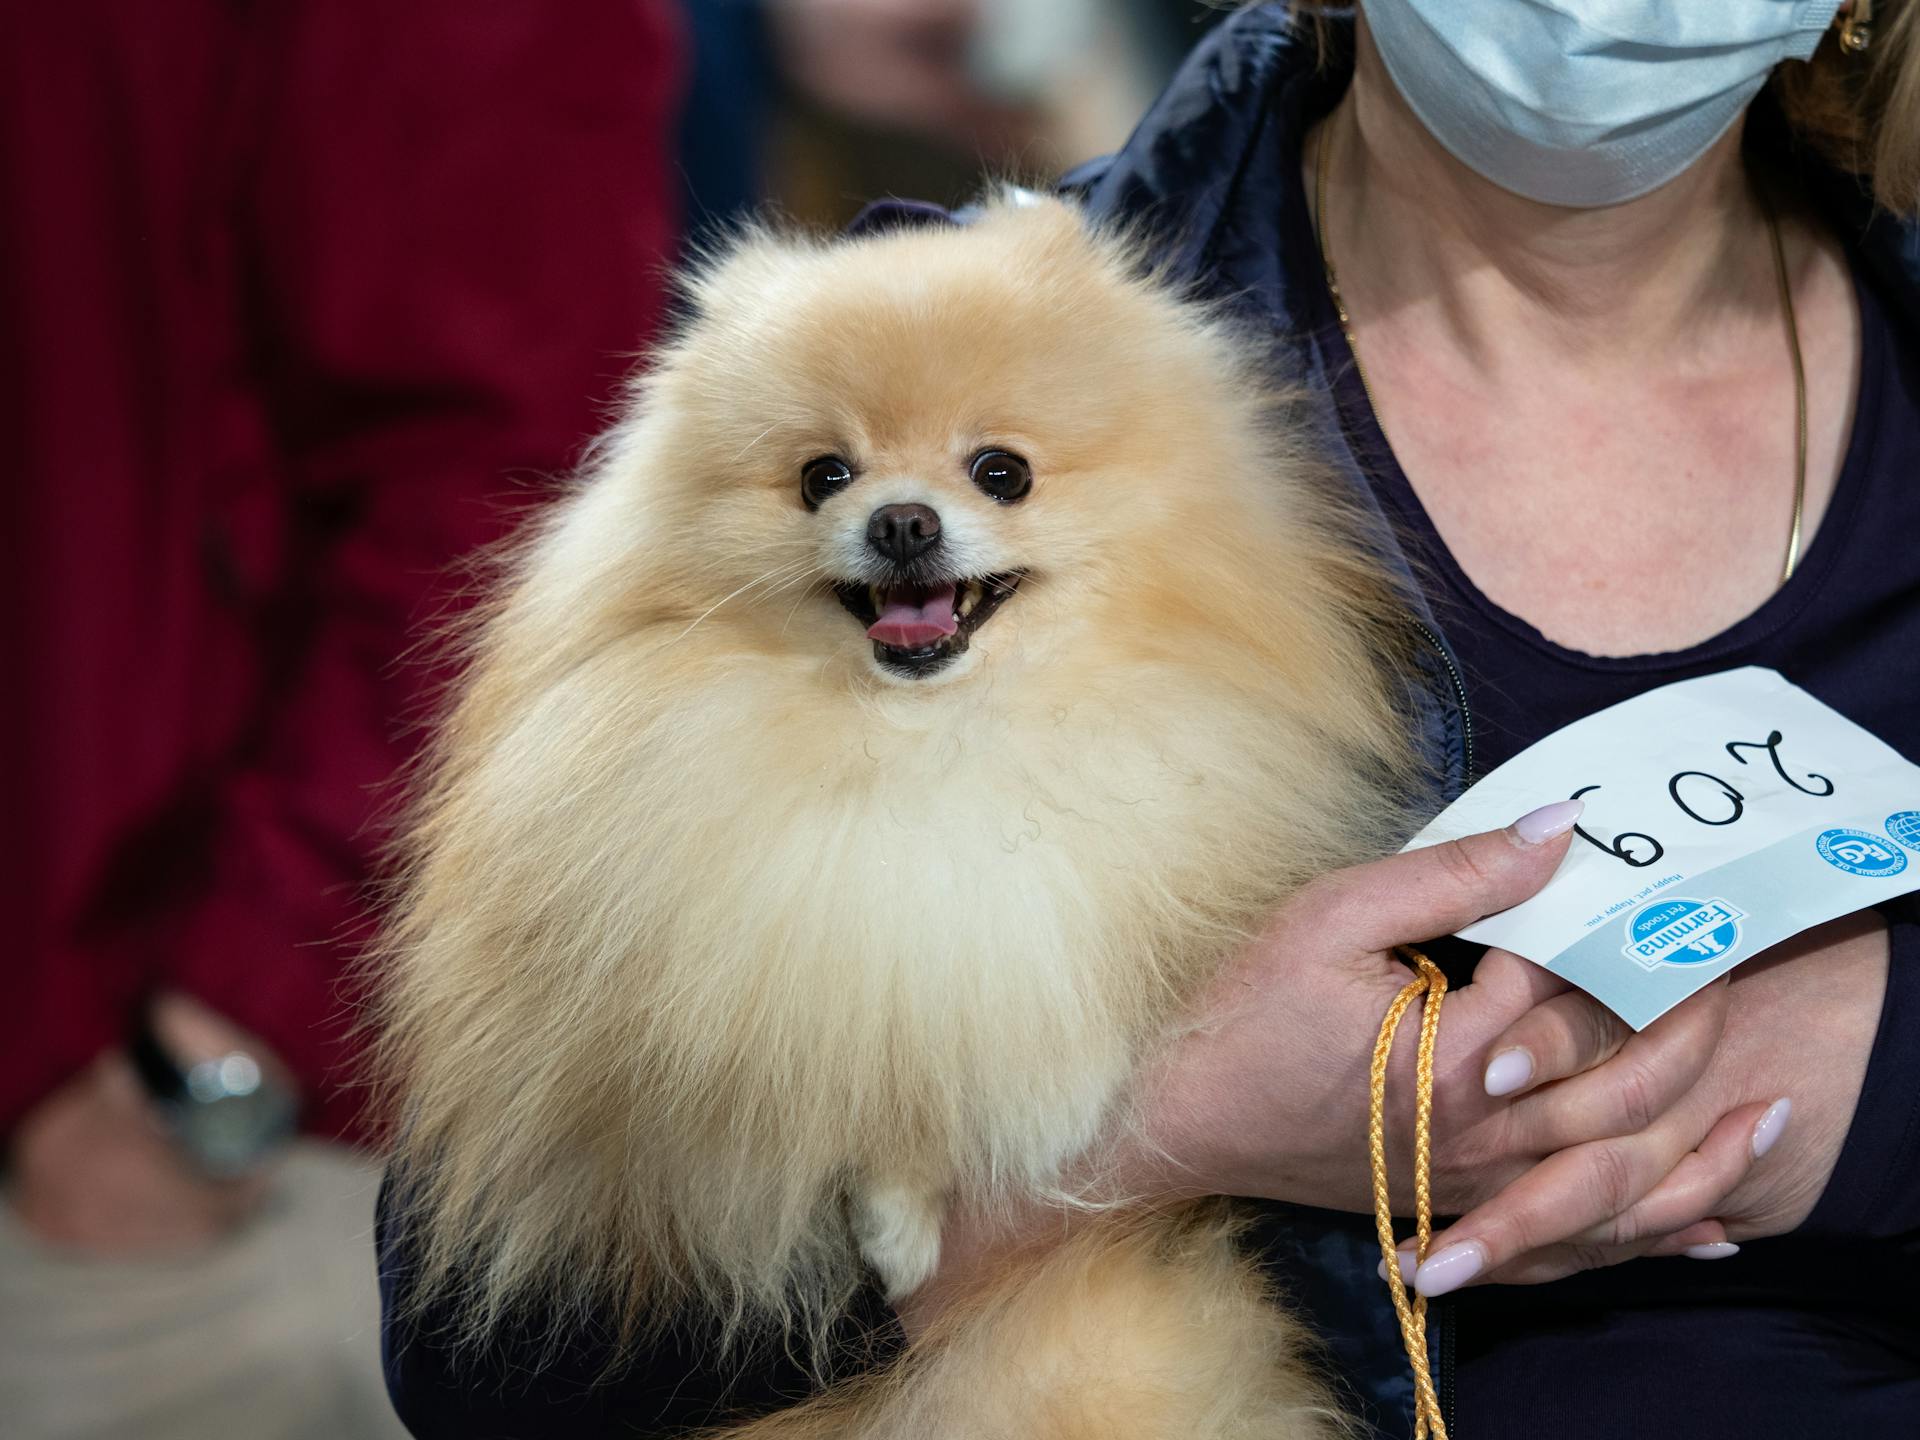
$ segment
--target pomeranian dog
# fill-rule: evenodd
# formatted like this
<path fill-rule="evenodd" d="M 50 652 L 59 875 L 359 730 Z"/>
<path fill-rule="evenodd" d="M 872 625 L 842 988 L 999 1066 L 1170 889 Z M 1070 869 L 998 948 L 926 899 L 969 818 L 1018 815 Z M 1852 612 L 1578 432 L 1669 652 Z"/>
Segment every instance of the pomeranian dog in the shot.
<path fill-rule="evenodd" d="M 632 1322 L 696 1305 L 726 1334 L 820 1335 L 872 1273 L 897 1298 L 935 1270 L 944 1212 L 1060 1193 L 1069 1161 L 1130 1121 L 1129 1085 L 1226 958 L 1311 875 L 1385 850 L 1400 834 L 1411 764 L 1395 701 L 1396 602 L 1303 450 L 1301 424 L 1259 344 L 1152 272 L 1139 246 L 1092 229 L 1065 203 L 1017 196 L 987 204 L 976 223 L 826 241 L 753 232 L 686 281 L 687 320 L 636 381 L 629 410 L 528 545 L 474 635 L 469 672 L 414 823 L 383 1019 L 401 1110 L 400 1162 L 428 1291 L 457 1283 L 477 1332 L 530 1296 Z M 1328 1434 L 1338 1423 L 1288 1324 L 1214 1210 L 1115 1210 L 956 1307 L 889 1371 L 745 1428 L 755 1436 L 1277 1437 Z"/>

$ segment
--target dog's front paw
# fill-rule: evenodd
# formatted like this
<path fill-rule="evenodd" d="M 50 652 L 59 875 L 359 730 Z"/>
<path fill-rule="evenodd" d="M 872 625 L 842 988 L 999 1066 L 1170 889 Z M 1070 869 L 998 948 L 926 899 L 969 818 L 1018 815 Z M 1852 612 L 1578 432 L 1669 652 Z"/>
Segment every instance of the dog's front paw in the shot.
<path fill-rule="evenodd" d="M 944 1206 L 937 1190 L 894 1180 L 865 1186 L 853 1195 L 852 1230 L 863 1257 L 879 1276 L 889 1302 L 895 1302 L 912 1293 L 933 1276 L 939 1260 Z"/>

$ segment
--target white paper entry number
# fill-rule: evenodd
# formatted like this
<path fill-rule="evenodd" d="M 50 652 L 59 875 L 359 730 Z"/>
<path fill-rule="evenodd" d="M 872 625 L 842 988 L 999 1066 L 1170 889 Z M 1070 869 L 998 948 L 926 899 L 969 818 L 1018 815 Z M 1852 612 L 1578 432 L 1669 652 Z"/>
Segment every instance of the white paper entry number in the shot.
<path fill-rule="evenodd" d="M 1533 806 L 1576 795 L 1587 807 L 1567 859 L 1549 885 L 1530 901 L 1460 931 L 1463 938 L 1512 950 L 1578 984 L 1638 1029 L 1742 961 L 1814 925 L 1920 888 L 1920 769 L 1873 735 L 1770 670 L 1750 667 L 1662 687 L 1587 717 L 1543 739 L 1478 782 L 1407 845 L 1409 850 L 1501 826 Z"/>

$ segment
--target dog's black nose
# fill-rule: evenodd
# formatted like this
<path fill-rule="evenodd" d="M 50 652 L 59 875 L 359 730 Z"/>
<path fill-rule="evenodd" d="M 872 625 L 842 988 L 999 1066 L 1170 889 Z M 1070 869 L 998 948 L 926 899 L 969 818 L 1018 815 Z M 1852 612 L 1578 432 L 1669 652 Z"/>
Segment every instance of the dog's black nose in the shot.
<path fill-rule="evenodd" d="M 941 526 L 938 514 L 926 504 L 888 504 L 875 510 L 870 517 L 867 528 L 868 543 L 877 551 L 896 563 L 903 564 L 925 553 L 939 542 Z"/>

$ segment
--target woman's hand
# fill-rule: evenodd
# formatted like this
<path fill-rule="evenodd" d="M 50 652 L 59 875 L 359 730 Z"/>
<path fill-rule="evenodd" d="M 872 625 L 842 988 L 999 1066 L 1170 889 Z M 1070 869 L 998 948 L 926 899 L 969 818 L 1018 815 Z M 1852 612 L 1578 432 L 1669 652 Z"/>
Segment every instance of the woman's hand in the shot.
<path fill-rule="evenodd" d="M 1256 1196 L 1358 1211 L 1372 1208 L 1367 1145 L 1368 1066 L 1381 1018 L 1410 973 L 1392 954 L 1397 945 L 1421 942 L 1523 901 L 1544 886 L 1564 856 L 1579 802 L 1561 802 L 1531 813 L 1506 829 L 1340 871 L 1304 889 L 1206 995 L 1195 1021 L 1145 1077 L 1140 1098 L 1143 1134 L 1124 1136 L 1095 1161 L 1094 1192 L 1154 1199 L 1211 1193 Z M 1651 1129 L 1693 1089 L 1714 1053 L 1727 1010 L 1727 987 L 1712 986 L 1637 1037 L 1605 1009 L 1540 968 L 1497 950 L 1483 958 L 1473 982 L 1448 1000 L 1437 1049 L 1433 1193 L 1443 1214 L 1481 1205 L 1554 1150 Z M 940 1274 L 904 1311 L 910 1330 L 925 1322 L 946 1296 L 960 1292 L 1007 1245 L 1071 1217 L 1038 1209 L 996 1227 L 962 1214 L 949 1224 Z M 1397 1044 L 1389 1081 L 1391 1134 L 1411 1134 L 1413 1042 Z M 1501 1050 L 1527 1047 L 1527 1075 L 1516 1081 L 1512 1059 L 1488 1074 L 1492 1042 L 1505 1035 Z M 1396 1207 L 1405 1207 L 1409 1166 L 1400 1166 Z M 1578 1074 L 1577 1086 L 1549 1083 Z"/>
<path fill-rule="evenodd" d="M 1372 1207 L 1367 1148 L 1368 1068 L 1381 1017 L 1410 974 L 1393 949 L 1453 931 L 1534 895 L 1558 868 L 1580 806 L 1566 801 L 1525 816 L 1510 828 L 1340 871 L 1305 889 L 1212 989 L 1195 1024 L 1148 1077 L 1141 1098 L 1146 1138 L 1117 1160 L 1118 1176 L 1139 1194 L 1240 1194 L 1360 1212 Z M 1488 1200 L 1550 1153 L 1587 1142 L 1646 1131 L 1692 1090 L 1714 1052 L 1726 1014 L 1725 986 L 1711 987 L 1638 1036 L 1596 1002 L 1541 968 L 1498 949 L 1482 958 L 1473 983 L 1448 998 L 1436 1050 L 1433 1185 L 1436 1210 L 1459 1214 Z M 1389 1072 L 1389 1135 L 1412 1134 L 1414 1018 L 1408 1017 Z M 1395 1209 L 1410 1209 L 1410 1165 L 1395 1167 Z M 1489 1055 L 1526 1046 L 1523 1076 L 1511 1052 L 1490 1068 Z"/>
<path fill-rule="evenodd" d="M 195 1172 L 166 1134 L 124 1053 L 112 1050 L 42 1100 L 19 1125 L 12 1139 L 8 1199 L 27 1229 L 49 1245 L 100 1256 L 168 1255 L 212 1244 L 241 1225 L 259 1208 L 272 1183 L 269 1170 L 234 1179 L 213 1179 Z M 174 1054 L 191 1062 L 243 1047 L 283 1074 L 264 1045 L 188 996 L 167 993 L 156 1000 L 154 1030 Z"/>
<path fill-rule="evenodd" d="M 1436 1296 L 1470 1282 L 1537 1282 L 1647 1254 L 1721 1258 L 1737 1252 L 1738 1241 L 1788 1232 L 1807 1219 L 1834 1170 L 1859 1096 L 1878 1023 L 1890 956 L 1885 925 L 1871 912 L 1843 918 L 1798 937 L 1734 972 L 1726 1031 L 1698 1085 L 1659 1121 L 1618 1139 L 1565 1148 L 1436 1237 L 1428 1261 L 1415 1272 L 1403 1248 L 1402 1268 L 1423 1293 Z M 1526 1045 L 1544 1017 L 1536 1011 L 1494 1046 Z M 1791 1114 L 1792 1139 L 1775 1149 Z"/>

